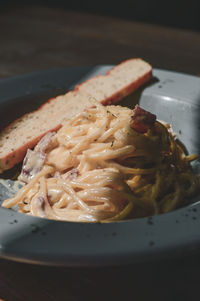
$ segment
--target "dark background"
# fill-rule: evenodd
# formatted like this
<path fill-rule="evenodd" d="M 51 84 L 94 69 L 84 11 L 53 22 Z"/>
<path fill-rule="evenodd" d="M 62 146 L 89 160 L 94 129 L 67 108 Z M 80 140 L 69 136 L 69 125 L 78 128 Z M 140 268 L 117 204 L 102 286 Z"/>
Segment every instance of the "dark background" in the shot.
<path fill-rule="evenodd" d="M 16 6 L 20 6 L 29 5 L 31 10 L 31 5 L 39 4 L 43 6 L 53 6 L 58 8 L 69 9 L 93 13 L 108 16 L 118 17 L 138 21 L 154 24 L 158 24 L 166 26 L 187 29 L 196 31 L 200 31 L 200 0 L 184 0 L 180 1 L 174 0 L 175 1 L 167 0 L 169 1 L 145 0 L 101 0 L 97 1 L 93 0 L 32 0 L 8 0 L 3 1 L 0 0 L 1 5 L 1 9 L 15 9 Z"/>

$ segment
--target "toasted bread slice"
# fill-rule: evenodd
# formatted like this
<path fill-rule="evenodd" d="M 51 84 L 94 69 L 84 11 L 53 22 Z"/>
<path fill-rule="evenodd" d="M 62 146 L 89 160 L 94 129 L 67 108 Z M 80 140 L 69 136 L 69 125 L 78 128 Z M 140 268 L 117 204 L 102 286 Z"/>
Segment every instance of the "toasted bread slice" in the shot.
<path fill-rule="evenodd" d="M 5 128 L 0 134 L 0 172 L 11 168 L 16 164 L 20 162 L 24 157 L 28 148 L 33 148 L 40 139 L 49 131 L 56 131 L 62 126 L 62 122 L 80 112 L 86 107 L 91 105 L 90 98 L 93 97 L 104 105 L 113 104 L 117 102 L 134 91 L 149 80 L 152 76 L 152 67 L 147 63 L 141 59 L 129 59 L 116 66 L 104 75 L 95 76 L 81 84 L 76 86 L 74 90 L 50 100 L 43 105 L 37 110 L 27 114 L 18 119 Z"/>

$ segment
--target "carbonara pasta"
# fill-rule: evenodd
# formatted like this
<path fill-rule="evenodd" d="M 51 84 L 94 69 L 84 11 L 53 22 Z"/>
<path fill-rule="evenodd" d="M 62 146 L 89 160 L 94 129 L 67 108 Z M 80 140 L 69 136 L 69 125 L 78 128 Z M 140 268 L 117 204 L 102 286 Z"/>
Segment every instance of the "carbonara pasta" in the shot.
<path fill-rule="evenodd" d="M 18 205 L 19 211 L 28 214 L 45 218 L 72 221 L 86 222 L 113 221 L 128 218 L 147 216 L 167 212 L 181 206 L 197 193 L 200 185 L 199 177 L 193 173 L 190 164 L 192 160 L 197 159 L 195 155 L 189 156 L 185 154 L 184 149 L 176 139 L 169 126 L 156 120 L 156 116 L 142 109 L 138 106 L 133 110 L 119 106 L 104 106 L 95 102 L 92 106 L 70 120 L 66 121 L 58 132 L 49 133 L 43 137 L 34 150 L 29 150 L 24 160 L 19 180 L 25 182 L 24 187 L 20 189 L 15 197 L 4 201 L 3 206 L 9 208 Z"/>

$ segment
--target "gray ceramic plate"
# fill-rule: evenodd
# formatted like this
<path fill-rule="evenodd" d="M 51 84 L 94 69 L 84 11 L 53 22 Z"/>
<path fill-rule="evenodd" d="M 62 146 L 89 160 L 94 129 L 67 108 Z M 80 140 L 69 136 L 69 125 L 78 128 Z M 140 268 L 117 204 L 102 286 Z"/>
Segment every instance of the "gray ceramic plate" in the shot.
<path fill-rule="evenodd" d="M 107 224 L 88 224 L 53 221 L 27 216 L 8 209 L 0 208 L 0 256 L 12 260 L 50 265 L 77 266 L 97 266 L 135 262 L 160 258 L 186 255 L 193 251 L 198 251 L 200 247 L 200 205 L 197 198 L 194 205 L 179 209 L 170 213 L 152 217 Z M 200 79 L 193 76 L 161 70 L 154 70 L 154 80 L 146 87 L 127 99 L 123 104 L 132 105 L 138 100 L 142 107 L 155 113 L 159 119 L 164 120 L 172 124 L 173 129 L 188 148 L 189 152 L 199 152 L 200 147 Z M 64 92 L 75 84 L 95 75 L 104 73 L 113 66 L 105 66 L 70 68 L 47 71 L 6 79 L 0 81 L 0 103 L 1 109 L 0 113 L 1 127 L 5 125 L 27 111 L 32 110 L 48 98 Z"/>

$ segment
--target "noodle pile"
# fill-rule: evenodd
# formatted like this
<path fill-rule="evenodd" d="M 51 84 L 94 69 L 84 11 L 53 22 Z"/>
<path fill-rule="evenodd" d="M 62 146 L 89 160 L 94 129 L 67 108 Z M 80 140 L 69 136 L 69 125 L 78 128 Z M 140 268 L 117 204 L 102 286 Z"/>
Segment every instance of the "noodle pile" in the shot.
<path fill-rule="evenodd" d="M 132 110 L 119 106 L 109 106 L 105 107 L 95 102 L 95 104 L 70 120 L 65 122 L 60 130 L 56 133 L 48 133 L 38 144 L 33 151 L 29 150 L 25 158 L 19 179 L 27 183 L 19 191 L 15 197 L 4 201 L 3 206 L 9 208 L 18 205 L 19 211 L 31 215 L 53 219 L 84 222 L 113 221 L 122 219 L 152 215 L 170 211 L 187 203 L 189 199 L 197 193 L 200 185 L 199 177 L 193 173 L 190 164 L 192 160 L 197 159 L 195 155 L 189 156 L 185 154 L 184 149 L 176 139 L 169 126 L 158 121 L 153 122 L 152 126 L 141 132 L 134 129 L 133 125 Z"/>

